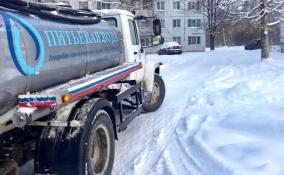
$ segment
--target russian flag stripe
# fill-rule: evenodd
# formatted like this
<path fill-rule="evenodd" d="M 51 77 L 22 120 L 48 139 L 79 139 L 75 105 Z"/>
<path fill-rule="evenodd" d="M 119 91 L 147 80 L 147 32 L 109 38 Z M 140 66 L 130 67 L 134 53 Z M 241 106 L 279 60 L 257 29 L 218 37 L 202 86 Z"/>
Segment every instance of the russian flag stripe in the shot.
<path fill-rule="evenodd" d="M 70 92 L 72 96 L 72 98 L 75 98 L 90 92 L 103 86 L 111 83 L 124 77 L 125 77 L 131 73 L 143 67 L 141 66 L 143 65 L 139 65 L 132 68 L 131 68 L 116 74 L 99 81 L 93 83 L 77 90 Z"/>

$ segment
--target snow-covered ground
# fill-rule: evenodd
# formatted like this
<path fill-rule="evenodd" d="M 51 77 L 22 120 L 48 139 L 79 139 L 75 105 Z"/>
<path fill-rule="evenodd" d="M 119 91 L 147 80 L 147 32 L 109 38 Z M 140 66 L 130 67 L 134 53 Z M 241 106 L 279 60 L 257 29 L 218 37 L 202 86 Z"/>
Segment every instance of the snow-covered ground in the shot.
<path fill-rule="evenodd" d="M 141 116 L 135 120 L 125 132 L 120 134 L 116 147 L 116 157 L 113 175 L 143 175 L 200 175 L 224 175 L 238 174 L 259 175 L 284 175 L 284 139 L 284 54 L 277 52 L 271 52 L 272 59 L 260 62 L 260 51 L 245 51 L 240 46 L 232 48 L 220 48 L 213 52 L 197 53 L 184 53 L 183 55 L 165 56 L 149 55 L 148 59 L 164 62 L 162 74 L 166 84 L 166 97 L 163 105 L 157 112 Z"/>
<path fill-rule="evenodd" d="M 119 134 L 119 139 L 116 143 L 116 151 L 113 175 L 236 175 L 284 175 L 284 139 L 284 92 L 284 54 L 272 50 L 271 55 L 272 59 L 260 62 L 260 51 L 245 51 L 240 46 L 231 48 L 219 48 L 214 52 L 186 53 L 179 55 L 162 56 L 154 55 L 148 55 L 148 59 L 155 61 L 160 61 L 164 63 L 162 73 L 166 86 L 166 96 L 163 105 L 157 112 L 141 115 L 130 124 L 126 131 Z"/>

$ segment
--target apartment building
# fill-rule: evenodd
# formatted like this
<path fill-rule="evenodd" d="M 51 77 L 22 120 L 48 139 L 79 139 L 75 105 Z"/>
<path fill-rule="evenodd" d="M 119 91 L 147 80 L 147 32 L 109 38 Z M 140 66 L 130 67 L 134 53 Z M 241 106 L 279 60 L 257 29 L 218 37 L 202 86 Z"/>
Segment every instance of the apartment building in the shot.
<path fill-rule="evenodd" d="M 184 51 L 205 51 L 206 43 L 206 38 L 204 23 L 204 18 L 202 14 L 202 9 L 199 0 L 155 0 L 153 5 L 154 11 L 155 16 L 161 20 L 162 28 L 162 35 L 165 39 L 165 42 L 175 41 L 181 44 Z"/>
<path fill-rule="evenodd" d="M 200 5 L 199 0 L 41 0 L 41 2 L 62 2 L 68 4 L 72 6 L 72 8 L 79 9 L 89 8 L 90 9 L 125 9 L 130 11 L 135 10 L 137 15 L 151 16 L 155 16 L 161 20 L 162 28 L 162 35 L 166 42 L 175 41 L 181 44 L 183 48 L 183 51 L 205 51 L 206 42 L 206 38 L 204 24 L 204 19 L 202 14 L 202 10 Z M 140 37 L 142 46 L 147 46 L 151 45 L 151 37 L 153 34 L 152 28 L 152 24 L 151 20 L 147 21 L 139 21 L 138 24 L 140 33 Z M 145 51 L 154 52 L 159 48 L 150 48 Z"/>

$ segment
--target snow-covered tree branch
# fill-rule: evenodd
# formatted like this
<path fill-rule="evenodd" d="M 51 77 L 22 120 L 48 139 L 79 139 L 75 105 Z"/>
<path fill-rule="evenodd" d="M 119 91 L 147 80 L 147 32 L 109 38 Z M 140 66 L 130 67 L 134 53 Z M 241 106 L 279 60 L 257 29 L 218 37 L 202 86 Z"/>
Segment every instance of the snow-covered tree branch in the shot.
<path fill-rule="evenodd" d="M 210 44 L 210 48 L 211 50 L 215 50 L 215 43 L 216 33 L 218 26 L 226 21 L 231 20 L 236 16 L 231 15 L 231 11 L 240 4 L 238 0 L 230 0 L 232 1 L 224 0 L 200 0 L 201 5 L 203 8 L 203 15 L 206 17 L 207 21 L 207 29 L 209 34 Z"/>
<path fill-rule="evenodd" d="M 261 59 L 265 59 L 269 58 L 269 38 L 268 34 L 269 26 L 275 25 L 279 23 L 284 20 L 284 1 L 282 0 L 241 0 L 240 3 L 241 3 L 240 7 L 242 7 L 236 13 L 232 13 L 232 15 L 239 16 L 236 18 L 241 19 L 246 19 L 252 21 L 260 22 L 261 24 L 261 37 L 262 43 L 261 52 L 262 50 Z"/>

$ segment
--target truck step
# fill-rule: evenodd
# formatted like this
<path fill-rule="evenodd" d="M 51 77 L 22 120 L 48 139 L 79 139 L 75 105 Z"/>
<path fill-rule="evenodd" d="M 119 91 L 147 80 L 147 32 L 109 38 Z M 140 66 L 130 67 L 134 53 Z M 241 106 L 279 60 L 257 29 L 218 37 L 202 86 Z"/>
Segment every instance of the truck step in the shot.
<path fill-rule="evenodd" d="M 116 95 L 115 100 L 114 100 L 118 107 L 119 113 L 120 123 L 118 127 L 118 132 L 122 132 L 122 131 L 126 130 L 128 124 L 132 122 L 136 117 L 142 113 L 142 104 L 143 94 L 141 86 L 141 83 L 136 83 L 136 81 L 134 82 L 128 82 L 131 86 L 123 91 Z M 124 117 L 126 108 L 127 109 L 129 109 L 132 111 L 129 116 L 125 117 L 127 118 Z M 133 98 L 134 96 L 134 101 L 129 101 L 129 98 Z M 122 103 L 124 102 L 129 103 L 129 105 L 125 104 Z"/>
<path fill-rule="evenodd" d="M 138 105 L 140 106 L 128 116 L 130 117 L 125 118 L 127 119 L 125 120 L 119 125 L 118 132 L 122 132 L 122 131 L 126 130 L 128 124 L 133 121 L 136 117 L 142 113 L 142 105 Z"/>
<path fill-rule="evenodd" d="M 62 103 L 69 102 L 75 99 L 88 94 L 110 84 L 120 80 L 124 78 L 133 72 L 143 67 L 142 65 L 137 63 L 125 63 L 125 64 L 112 68 L 102 71 L 96 73 L 91 75 L 86 75 L 85 77 L 70 81 L 48 89 L 38 92 L 30 94 L 19 95 L 18 100 L 18 107 L 50 107 L 62 104 Z"/>

